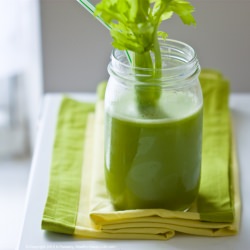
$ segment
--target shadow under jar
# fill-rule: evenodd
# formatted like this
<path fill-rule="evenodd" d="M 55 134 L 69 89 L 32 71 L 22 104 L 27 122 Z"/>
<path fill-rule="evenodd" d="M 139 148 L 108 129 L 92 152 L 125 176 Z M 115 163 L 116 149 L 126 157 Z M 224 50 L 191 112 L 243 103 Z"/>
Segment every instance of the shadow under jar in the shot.
<path fill-rule="evenodd" d="M 202 129 L 202 112 L 203 102 L 201 89 L 198 77 L 200 70 L 199 63 L 194 50 L 187 44 L 174 40 L 161 40 L 160 44 L 162 60 L 162 68 L 156 72 L 151 69 L 136 68 L 130 65 L 124 52 L 114 48 L 108 68 L 110 76 L 105 95 L 105 175 L 106 185 L 112 202 L 116 210 L 151 208 L 160 208 L 184 211 L 190 208 L 198 195 L 201 167 Z"/>

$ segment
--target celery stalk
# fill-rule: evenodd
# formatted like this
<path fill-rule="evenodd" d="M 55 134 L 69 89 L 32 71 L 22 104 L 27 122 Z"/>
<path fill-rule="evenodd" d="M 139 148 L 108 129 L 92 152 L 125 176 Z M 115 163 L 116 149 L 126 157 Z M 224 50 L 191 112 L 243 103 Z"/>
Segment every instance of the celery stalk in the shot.
<path fill-rule="evenodd" d="M 153 86 L 154 79 L 159 79 L 161 76 L 160 70 L 162 66 L 160 48 L 157 35 L 160 34 L 163 38 L 167 38 L 167 33 L 158 30 L 160 23 L 165 20 L 170 18 L 174 13 L 178 15 L 184 24 L 195 24 L 195 20 L 192 14 L 194 10 L 193 6 L 186 0 L 101 0 L 95 7 L 87 0 L 77 0 L 80 4 L 98 19 L 105 27 L 109 29 L 113 40 L 113 46 L 118 49 L 124 50 L 131 64 L 131 59 L 128 51 L 134 52 L 134 56 L 132 64 L 136 69 L 136 76 L 138 81 L 150 82 L 149 86 L 145 86 L 142 88 L 137 88 L 136 90 L 139 107 L 155 106 L 160 96 L 160 90 L 157 86 Z M 151 69 L 152 74 L 146 78 L 142 76 L 149 71 L 146 69 Z M 154 62 L 152 62 L 151 53 L 154 53 Z"/>

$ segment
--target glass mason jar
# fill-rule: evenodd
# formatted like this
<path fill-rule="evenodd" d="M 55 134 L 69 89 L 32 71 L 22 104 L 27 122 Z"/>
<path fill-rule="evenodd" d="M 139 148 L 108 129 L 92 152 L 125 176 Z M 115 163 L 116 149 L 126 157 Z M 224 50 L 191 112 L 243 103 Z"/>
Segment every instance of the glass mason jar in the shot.
<path fill-rule="evenodd" d="M 124 52 L 114 48 L 108 68 L 110 76 L 105 94 L 105 178 L 108 191 L 113 204 L 117 210 L 150 208 L 161 208 L 184 211 L 188 209 L 197 197 L 199 187 L 201 167 L 202 127 L 202 113 L 203 101 L 201 89 L 198 77 L 200 70 L 200 66 L 194 50 L 187 44 L 173 40 L 161 40 L 160 44 L 162 60 L 162 69 L 155 73 L 150 69 L 136 68 L 130 65 Z M 153 72 L 158 77 L 152 77 Z"/>

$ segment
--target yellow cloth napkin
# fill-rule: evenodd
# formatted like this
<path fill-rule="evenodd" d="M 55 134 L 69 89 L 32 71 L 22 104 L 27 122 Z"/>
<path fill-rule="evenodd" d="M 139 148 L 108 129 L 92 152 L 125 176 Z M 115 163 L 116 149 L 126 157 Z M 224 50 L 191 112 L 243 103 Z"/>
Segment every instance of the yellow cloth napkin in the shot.
<path fill-rule="evenodd" d="M 99 99 L 94 108 L 93 104 L 83 103 L 67 98 L 63 99 L 58 119 L 51 171 L 48 197 L 45 207 L 42 222 L 42 228 L 46 230 L 77 235 L 85 237 L 120 239 L 168 239 L 174 236 L 176 231 L 194 235 L 215 236 L 233 235 L 238 232 L 240 219 L 240 200 L 238 180 L 238 168 L 235 153 L 234 144 L 232 140 L 230 124 L 230 116 L 228 105 L 229 85 L 219 72 L 208 70 L 203 70 L 200 77 L 204 98 L 204 115 L 203 152 L 201 186 L 197 203 L 187 212 L 173 211 L 162 209 L 148 209 L 115 211 L 110 201 L 105 187 L 104 176 L 104 119 L 103 100 Z"/>

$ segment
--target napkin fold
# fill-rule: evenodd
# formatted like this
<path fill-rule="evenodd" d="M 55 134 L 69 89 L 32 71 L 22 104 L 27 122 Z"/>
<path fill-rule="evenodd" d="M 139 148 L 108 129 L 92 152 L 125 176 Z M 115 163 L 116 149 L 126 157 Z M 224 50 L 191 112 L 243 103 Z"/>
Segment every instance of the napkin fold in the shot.
<path fill-rule="evenodd" d="M 162 209 L 144 209 L 115 211 L 111 203 L 106 190 L 104 178 L 104 114 L 103 95 L 105 88 L 105 83 L 100 84 L 97 91 L 100 98 L 95 104 L 80 102 L 67 97 L 63 98 L 58 116 L 50 174 L 50 185 L 42 219 L 42 228 L 45 230 L 94 238 L 127 239 L 170 239 L 178 232 L 195 235 L 212 236 L 224 236 L 236 234 L 239 229 L 241 204 L 238 177 L 238 168 L 231 126 L 230 119 L 230 111 L 228 106 L 229 88 L 229 82 L 223 78 L 220 72 L 212 70 L 202 70 L 200 78 L 204 99 L 204 115 L 201 183 L 197 201 L 189 211 L 185 212 Z"/>

